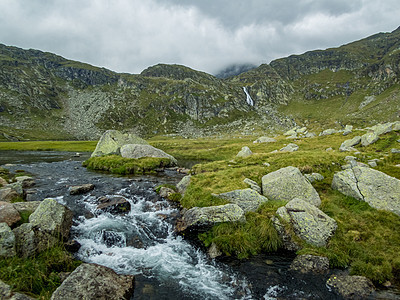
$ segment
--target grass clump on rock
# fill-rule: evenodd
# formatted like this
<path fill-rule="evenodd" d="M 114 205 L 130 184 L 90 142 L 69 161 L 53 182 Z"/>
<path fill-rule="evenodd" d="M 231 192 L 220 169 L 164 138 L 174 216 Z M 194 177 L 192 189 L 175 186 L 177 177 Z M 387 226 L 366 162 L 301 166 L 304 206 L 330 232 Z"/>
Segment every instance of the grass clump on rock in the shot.
<path fill-rule="evenodd" d="M 91 170 L 104 171 L 116 174 L 124 175 L 135 174 L 139 174 L 156 173 L 155 169 L 160 168 L 169 167 L 171 163 L 170 159 L 166 158 L 162 158 L 146 157 L 136 159 L 130 158 L 124 158 L 120 156 L 116 155 L 107 155 L 109 156 L 94 157 L 90 158 L 84 162 L 83 161 L 83 166 Z"/>

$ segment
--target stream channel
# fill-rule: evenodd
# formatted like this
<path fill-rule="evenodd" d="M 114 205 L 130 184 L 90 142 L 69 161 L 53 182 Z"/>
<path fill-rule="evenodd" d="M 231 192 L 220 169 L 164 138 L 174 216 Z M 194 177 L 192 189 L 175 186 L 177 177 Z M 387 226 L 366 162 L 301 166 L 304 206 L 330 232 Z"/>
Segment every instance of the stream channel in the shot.
<path fill-rule="evenodd" d="M 202 248 L 174 233 L 174 223 L 179 212 L 178 208 L 155 193 L 154 188 L 162 183 L 177 184 L 182 176 L 174 171 L 163 172 L 156 176 L 146 176 L 124 177 L 89 171 L 80 165 L 82 161 L 90 156 L 87 152 L 78 157 L 73 157 L 74 153 L 45 151 L 41 152 L 26 152 L 0 151 L 0 165 L 7 164 L 6 168 L 13 172 L 21 170 L 31 173 L 35 180 L 35 193 L 30 195 L 30 200 L 42 200 L 47 197 L 56 198 L 58 202 L 67 206 L 74 212 L 74 222 L 71 233 L 72 237 L 81 244 L 81 248 L 75 255 L 80 260 L 110 267 L 118 273 L 135 275 L 135 291 L 132 299 L 341 299 L 328 290 L 325 283 L 330 274 L 317 276 L 302 276 L 289 270 L 290 264 L 295 257 L 293 253 L 262 254 L 247 260 L 239 260 L 227 257 L 210 260 Z M 101 196 L 116 197 L 123 197 L 131 203 L 131 211 L 125 215 L 115 215 L 97 211 L 95 201 Z M 70 195 L 68 188 L 72 185 L 79 185 L 92 182 L 96 188 L 90 193 L 80 195 Z M 385 290 L 375 294 L 372 299 L 397 299 L 400 295 L 393 291 Z"/>

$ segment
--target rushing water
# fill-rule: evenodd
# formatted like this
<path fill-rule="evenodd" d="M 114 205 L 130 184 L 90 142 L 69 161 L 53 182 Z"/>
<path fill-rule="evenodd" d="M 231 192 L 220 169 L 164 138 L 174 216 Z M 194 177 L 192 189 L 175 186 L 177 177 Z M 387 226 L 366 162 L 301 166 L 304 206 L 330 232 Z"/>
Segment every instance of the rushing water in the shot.
<path fill-rule="evenodd" d="M 69 207 L 74 213 L 74 223 L 71 234 L 82 246 L 76 254 L 78 259 L 110 267 L 119 273 L 136 275 L 134 299 L 314 299 L 340 299 L 326 289 L 325 282 L 328 276 L 300 276 L 289 271 L 290 264 L 294 257 L 293 253 L 261 255 L 249 260 L 240 261 L 232 258 L 223 258 L 211 261 L 203 251 L 174 232 L 174 223 L 179 212 L 176 207 L 155 193 L 154 187 L 162 183 L 176 184 L 182 176 L 170 171 L 158 176 L 121 177 L 91 172 L 82 167 L 79 161 L 70 160 L 24 164 L 19 164 L 7 167 L 13 171 L 21 169 L 34 174 L 36 183 L 36 191 L 31 200 L 41 200 L 47 197 L 54 197 L 61 203 Z M 117 215 L 97 210 L 97 199 L 103 196 L 125 198 L 131 205 L 130 211 L 124 215 Z M 69 186 L 90 183 L 95 184 L 95 190 L 83 195 L 69 195 Z M 382 293 L 374 298 L 382 299 L 397 299 L 395 294 Z M 72 153 L 64 153 L 64 159 L 71 159 Z M 42 158 L 49 154 L 39 153 Z M 37 160 L 28 158 L 28 163 Z"/>

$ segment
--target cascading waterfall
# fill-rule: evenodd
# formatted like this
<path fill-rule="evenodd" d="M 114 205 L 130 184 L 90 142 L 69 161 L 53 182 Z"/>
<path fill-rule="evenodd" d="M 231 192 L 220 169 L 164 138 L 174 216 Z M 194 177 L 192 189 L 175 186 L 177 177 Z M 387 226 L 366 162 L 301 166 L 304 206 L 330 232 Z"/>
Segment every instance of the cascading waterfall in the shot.
<path fill-rule="evenodd" d="M 243 89 L 246 95 L 246 102 L 249 104 L 247 105 L 254 106 L 254 102 L 249 93 L 248 92 L 246 87 L 243 87 Z"/>

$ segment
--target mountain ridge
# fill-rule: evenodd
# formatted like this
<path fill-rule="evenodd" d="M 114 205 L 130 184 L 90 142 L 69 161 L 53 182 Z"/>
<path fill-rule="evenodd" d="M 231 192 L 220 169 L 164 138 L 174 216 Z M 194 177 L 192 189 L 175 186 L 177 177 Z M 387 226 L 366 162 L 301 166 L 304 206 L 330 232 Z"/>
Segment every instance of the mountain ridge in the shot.
<path fill-rule="evenodd" d="M 55 54 L 30 49 L 26 50 L 0 44 L 0 135 L 20 139 L 96 139 L 104 130 L 111 129 L 130 130 L 144 136 L 159 134 L 174 134 L 188 136 L 204 136 L 222 133 L 234 133 L 249 134 L 265 131 L 279 131 L 304 122 L 312 122 L 327 126 L 342 123 L 362 124 L 397 120 L 400 114 L 399 100 L 400 50 L 400 27 L 390 33 L 379 33 L 339 47 L 312 51 L 275 60 L 234 76 L 223 79 L 185 66 L 160 64 L 148 67 L 139 74 L 118 73 L 83 63 L 69 60 Z M 255 102 L 254 106 L 247 105 L 244 86 Z M 323 115 L 323 107 L 334 111 Z M 368 97 L 369 102 L 362 106 Z"/>

